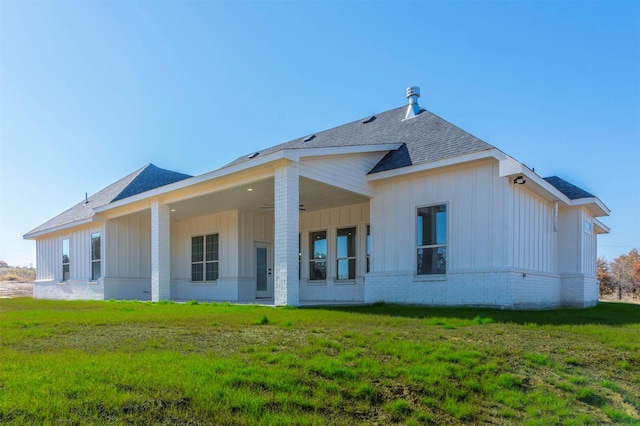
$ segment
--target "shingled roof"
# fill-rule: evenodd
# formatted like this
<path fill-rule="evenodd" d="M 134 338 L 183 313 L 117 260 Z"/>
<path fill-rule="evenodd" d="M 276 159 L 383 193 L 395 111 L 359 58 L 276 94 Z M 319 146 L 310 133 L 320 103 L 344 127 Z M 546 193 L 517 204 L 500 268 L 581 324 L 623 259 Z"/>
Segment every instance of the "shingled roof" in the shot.
<path fill-rule="evenodd" d="M 93 195 L 86 200 L 79 203 L 29 232 L 26 235 L 36 234 L 41 232 L 77 222 L 93 217 L 95 208 L 106 205 L 112 202 L 191 177 L 192 176 L 160 168 L 152 164 L 148 164 Z"/>
<path fill-rule="evenodd" d="M 423 163 L 427 163 L 495 148 L 494 147 L 430 112 L 423 109 L 413 118 L 404 121 L 407 105 L 330 129 L 315 133 L 313 137 L 307 136 L 261 150 L 255 158 L 283 150 L 390 144 L 402 144 L 399 149 L 388 153 L 369 173 L 375 173 Z M 226 167 L 250 161 L 249 156 L 245 155 L 226 165 Z"/>
<path fill-rule="evenodd" d="M 544 178 L 545 182 L 546 181 L 557 189 L 562 193 L 572 200 L 584 198 L 591 198 L 595 196 L 584 190 L 556 176 L 552 176 Z"/>

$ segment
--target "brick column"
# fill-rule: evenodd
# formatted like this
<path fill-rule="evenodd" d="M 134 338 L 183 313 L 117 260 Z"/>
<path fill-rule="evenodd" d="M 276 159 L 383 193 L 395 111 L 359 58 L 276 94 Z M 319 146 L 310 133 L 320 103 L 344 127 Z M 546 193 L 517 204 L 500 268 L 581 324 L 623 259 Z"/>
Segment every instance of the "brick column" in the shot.
<path fill-rule="evenodd" d="M 276 306 L 290 305 L 299 306 L 298 250 L 299 216 L 299 172 L 297 163 L 290 162 L 275 169 L 274 184 L 275 242 L 274 246 L 275 268 L 275 292 L 274 301 Z"/>
<path fill-rule="evenodd" d="M 155 201 L 151 206 L 151 297 L 153 302 L 164 300 L 169 300 L 171 296 L 170 291 L 170 211 L 168 206 Z"/>

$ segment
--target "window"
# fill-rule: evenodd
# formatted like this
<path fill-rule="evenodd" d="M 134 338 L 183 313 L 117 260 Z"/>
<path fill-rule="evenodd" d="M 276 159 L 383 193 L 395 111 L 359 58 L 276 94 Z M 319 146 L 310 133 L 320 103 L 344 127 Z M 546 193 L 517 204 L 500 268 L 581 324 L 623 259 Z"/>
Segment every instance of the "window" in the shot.
<path fill-rule="evenodd" d="M 371 246 L 370 229 L 370 225 L 367 225 L 366 230 L 367 231 L 366 236 L 366 273 L 370 272 L 370 260 Z"/>
<path fill-rule="evenodd" d="M 337 229 L 337 280 L 350 280 L 355 279 L 356 263 L 356 228 L 352 226 L 352 228 Z"/>
<path fill-rule="evenodd" d="M 100 277 L 101 273 L 101 233 L 97 232 L 91 234 L 91 280 L 96 281 Z"/>
<path fill-rule="evenodd" d="M 210 234 L 208 235 L 192 237 L 192 246 L 191 250 L 192 256 L 191 281 L 214 281 L 218 279 L 219 271 L 219 241 L 218 234 Z"/>
<path fill-rule="evenodd" d="M 67 238 L 62 240 L 62 281 L 65 282 L 69 280 L 70 272 L 69 239 Z"/>
<path fill-rule="evenodd" d="M 310 272 L 309 276 L 310 280 L 326 280 L 327 241 L 326 231 L 310 232 L 310 249 L 309 253 L 310 265 Z"/>
<path fill-rule="evenodd" d="M 417 211 L 417 275 L 446 274 L 446 238 L 447 228 L 446 205 L 441 205 L 418 208 Z"/>

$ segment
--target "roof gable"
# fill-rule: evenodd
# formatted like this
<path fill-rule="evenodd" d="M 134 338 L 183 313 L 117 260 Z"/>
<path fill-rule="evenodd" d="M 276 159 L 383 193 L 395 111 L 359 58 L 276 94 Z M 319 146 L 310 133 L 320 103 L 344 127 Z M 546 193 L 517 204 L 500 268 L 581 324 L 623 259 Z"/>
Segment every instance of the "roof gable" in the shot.
<path fill-rule="evenodd" d="M 188 175 L 159 168 L 152 164 L 148 164 L 105 188 L 72 207 L 29 232 L 25 236 L 42 232 L 88 219 L 94 216 L 94 209 L 112 202 L 191 177 Z"/>

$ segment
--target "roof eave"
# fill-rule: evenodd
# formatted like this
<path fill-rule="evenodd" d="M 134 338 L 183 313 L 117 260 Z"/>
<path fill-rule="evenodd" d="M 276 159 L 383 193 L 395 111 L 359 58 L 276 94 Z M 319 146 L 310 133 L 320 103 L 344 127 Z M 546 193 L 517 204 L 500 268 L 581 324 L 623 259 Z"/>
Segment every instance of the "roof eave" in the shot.
<path fill-rule="evenodd" d="M 550 183 L 548 182 L 526 166 L 507 156 L 500 165 L 500 175 L 506 177 L 523 176 L 527 182 L 524 185 L 549 201 L 561 201 L 568 206 L 583 206 L 589 209 L 596 217 L 601 216 L 609 216 L 610 212 L 609 208 L 596 196 L 577 199 L 571 199 Z"/>
<path fill-rule="evenodd" d="M 570 205 L 571 201 L 566 195 L 545 180 L 528 167 L 509 156 L 505 154 L 501 153 L 503 157 L 500 161 L 499 168 L 499 177 L 506 177 L 510 179 L 515 177 L 522 176 L 526 182 L 522 185 L 549 201 L 560 201 L 566 205 Z"/>
<path fill-rule="evenodd" d="M 198 176 L 192 177 L 126 198 L 94 209 L 94 213 L 101 213 L 137 202 L 161 196 L 177 190 L 227 176 L 281 160 L 286 160 L 299 162 L 301 158 L 317 156 L 336 155 L 355 154 L 369 152 L 377 152 L 394 150 L 399 148 L 402 144 L 373 144 L 371 145 L 362 145 L 342 147 L 317 148 L 301 149 L 287 149 L 257 157 L 248 161 L 219 169 Z"/>
<path fill-rule="evenodd" d="M 610 215 L 610 210 L 599 198 L 594 196 L 594 197 L 583 198 L 571 200 L 570 205 L 575 206 L 583 206 L 587 208 L 597 217 Z"/>
<path fill-rule="evenodd" d="M 596 234 L 606 234 L 610 233 L 610 228 L 597 219 L 593 218 L 594 229 Z"/>
<path fill-rule="evenodd" d="M 350 146 L 327 147 L 317 148 L 296 148 L 283 150 L 285 157 L 286 158 L 293 161 L 299 161 L 301 158 L 334 155 L 357 154 L 363 153 L 380 152 L 386 152 L 396 150 L 400 148 L 403 145 L 399 143 L 391 143 L 389 144 L 354 145 Z"/>
<path fill-rule="evenodd" d="M 67 229 L 86 224 L 90 223 L 97 222 L 96 217 L 92 215 L 92 217 L 68 223 L 34 232 L 33 231 L 23 235 L 23 239 L 29 240 L 34 239 L 49 234 L 58 232 Z"/>
<path fill-rule="evenodd" d="M 418 164 L 380 172 L 373 173 L 367 175 L 367 181 L 372 182 L 392 178 L 408 174 L 436 169 L 483 159 L 492 158 L 499 160 L 501 159 L 503 154 L 498 149 L 489 149 L 486 150 L 431 162 Z"/>

